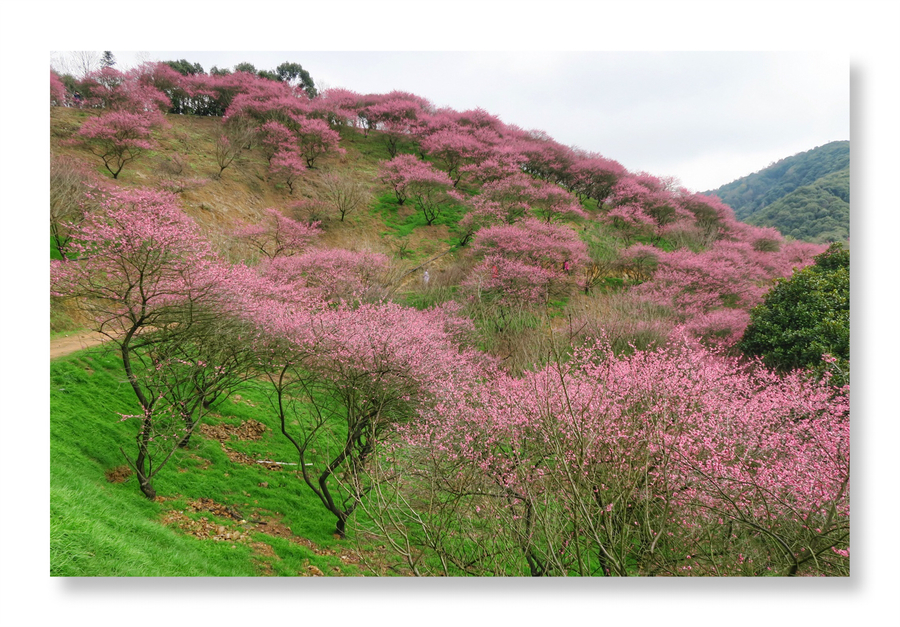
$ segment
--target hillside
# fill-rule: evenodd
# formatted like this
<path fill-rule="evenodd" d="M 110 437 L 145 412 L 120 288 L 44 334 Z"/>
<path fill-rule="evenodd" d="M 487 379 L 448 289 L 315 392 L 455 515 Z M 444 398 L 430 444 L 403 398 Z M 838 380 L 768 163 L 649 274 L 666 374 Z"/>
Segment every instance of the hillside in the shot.
<path fill-rule="evenodd" d="M 759 226 L 773 226 L 786 235 L 807 241 L 821 242 L 846 240 L 849 235 L 849 179 L 850 147 L 848 141 L 836 141 L 781 160 L 760 171 L 704 193 L 717 196 L 734 210 L 737 218 Z M 797 191 L 797 196 L 787 197 Z"/>
<path fill-rule="evenodd" d="M 775 226 L 783 235 L 803 240 L 816 242 L 845 241 L 849 240 L 850 210 L 849 194 L 850 186 L 849 167 L 816 180 L 812 184 L 802 186 L 770 204 L 759 209 L 747 219 L 748 223 L 760 226 Z"/>
<path fill-rule="evenodd" d="M 849 569 L 849 393 L 810 371 L 770 372 L 736 348 L 755 308 L 773 285 L 812 263 L 825 246 L 784 239 L 776 230 L 739 222 L 728 205 L 655 177 L 500 120 L 486 111 L 439 109 L 415 93 L 360 94 L 339 88 L 311 94 L 299 86 L 247 72 L 181 75 L 169 66 L 150 63 L 124 75 L 108 67 L 69 87 L 51 73 L 51 332 L 82 329 L 105 336 L 105 344 L 51 362 L 51 573 L 58 575 L 271 575 L 602 576 L 841 575 Z"/>

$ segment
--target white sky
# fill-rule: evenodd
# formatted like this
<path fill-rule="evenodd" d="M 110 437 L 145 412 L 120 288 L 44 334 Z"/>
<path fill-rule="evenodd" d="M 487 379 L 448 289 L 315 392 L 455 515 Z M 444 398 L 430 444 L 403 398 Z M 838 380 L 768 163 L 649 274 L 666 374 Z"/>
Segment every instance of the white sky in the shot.
<path fill-rule="evenodd" d="M 898 329 L 897 182 L 900 171 L 900 4 L 893 0 L 672 0 L 513 2 L 462 0 L 450 2 L 165 0 L 106 3 L 7 0 L 0 4 L 0 178 L 3 244 L 0 248 L 0 400 L 0 556 L 0 623 L 28 626 L 64 623 L 68 626 L 195 624 L 268 620 L 319 623 L 339 617 L 371 626 L 595 623 L 608 621 L 690 627 L 721 625 L 753 627 L 763 624 L 889 624 L 900 577 L 891 543 L 899 516 L 897 451 L 900 433 L 895 390 L 900 379 Z M 349 64 L 307 51 L 297 59 L 318 81 L 368 92 L 404 88 L 456 109 L 480 105 L 510 123 L 542 128 L 560 141 L 598 151 L 630 168 L 679 177 L 689 186 L 714 187 L 820 143 L 847 138 L 846 66 L 850 64 L 853 183 L 853 341 L 855 379 L 853 397 L 853 579 L 820 581 L 522 581 L 358 581 L 166 579 L 49 579 L 49 446 L 47 260 L 47 61 L 51 50 L 168 50 L 188 47 L 201 50 L 410 51 L 478 51 L 472 102 L 453 99 L 464 90 L 458 75 L 407 55 L 409 67 L 386 81 L 388 69 L 357 60 Z M 562 51 L 801 51 L 798 62 L 739 63 L 720 53 L 680 68 L 645 61 L 645 73 L 622 70 L 610 84 L 588 79 L 584 65 L 569 63 L 564 71 L 543 72 Z M 536 90 L 548 111 L 560 100 L 571 103 L 566 114 L 547 115 L 526 101 Z M 511 50 L 542 51 L 514 63 L 479 53 Z M 579 119 L 577 136 L 551 125 L 554 119 Z M 509 91 L 516 108 L 488 99 Z M 532 64 L 531 88 L 509 77 L 527 75 Z M 233 61 L 255 59 L 245 52 Z"/>
<path fill-rule="evenodd" d="M 712 189 L 760 169 L 777 160 L 832 141 L 850 139 L 850 80 L 848 55 L 839 53 L 778 52 L 349 52 L 269 52 L 113 51 L 121 70 L 140 60 L 186 60 L 200 63 L 207 72 L 213 66 L 226 69 L 246 60 L 260 69 L 273 69 L 285 60 L 302 64 L 319 86 L 348 88 L 363 93 L 384 93 L 398 88 L 427 98 L 437 105 L 462 110 L 480 107 L 500 117 L 504 122 L 546 131 L 560 143 L 600 153 L 623 164 L 629 170 L 678 177 L 686 187 L 698 191 Z"/>

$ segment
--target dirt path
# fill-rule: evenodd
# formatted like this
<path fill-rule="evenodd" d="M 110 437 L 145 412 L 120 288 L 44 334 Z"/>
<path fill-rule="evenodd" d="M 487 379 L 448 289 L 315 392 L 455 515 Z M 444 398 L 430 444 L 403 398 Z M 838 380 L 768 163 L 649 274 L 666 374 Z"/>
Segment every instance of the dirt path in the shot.
<path fill-rule="evenodd" d="M 84 332 L 82 333 L 75 333 L 65 336 L 51 339 L 50 346 L 50 358 L 52 359 L 66 355 L 76 351 L 102 343 L 106 338 L 98 333 L 90 332 Z"/>

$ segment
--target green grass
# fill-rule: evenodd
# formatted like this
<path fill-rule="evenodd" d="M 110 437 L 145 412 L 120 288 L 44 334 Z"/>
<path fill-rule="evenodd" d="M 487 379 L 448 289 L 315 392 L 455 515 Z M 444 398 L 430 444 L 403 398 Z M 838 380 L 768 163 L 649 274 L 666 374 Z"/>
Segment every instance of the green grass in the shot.
<path fill-rule="evenodd" d="M 641 243 L 654 246 L 666 252 L 671 252 L 677 249 L 677 247 L 674 243 L 667 239 L 662 237 L 646 235 L 648 236 L 638 236 L 634 238 L 634 243 Z"/>
<path fill-rule="evenodd" d="M 451 247 L 459 245 L 460 238 L 457 234 L 457 224 L 465 214 L 464 209 L 457 205 L 448 203 L 443 206 L 441 214 L 433 221 L 432 225 L 427 225 L 425 215 L 415 207 L 412 200 L 407 200 L 403 206 L 399 205 L 393 192 L 380 195 L 376 198 L 371 210 L 375 214 L 380 216 L 386 229 L 380 234 L 399 241 L 407 240 L 417 229 L 447 226 L 450 236 L 445 238 L 428 237 L 429 242 L 437 240 Z M 408 249 L 401 256 L 414 260 L 424 260 L 432 252 L 416 249 Z"/>
<path fill-rule="evenodd" d="M 448 301 L 453 300 L 458 290 L 458 286 L 451 286 L 424 290 L 408 291 L 401 294 L 396 298 L 397 302 L 407 306 L 422 310 L 430 308 Z"/>
<path fill-rule="evenodd" d="M 51 234 L 50 239 L 50 260 L 61 260 L 63 259 L 62 255 L 59 250 L 57 244 L 56 240 Z"/>
<path fill-rule="evenodd" d="M 351 521 L 347 538 L 339 541 L 332 536 L 335 521 L 301 479 L 291 470 L 276 471 L 230 461 L 218 442 L 195 432 L 188 448 L 178 451 L 153 481 L 161 500 L 149 501 L 139 492 L 133 475 L 123 483 L 109 483 L 104 473 L 125 464 L 120 447 L 131 453 L 137 428 L 131 421 L 120 421 L 119 415 L 134 413 L 139 409 L 116 356 L 98 346 L 51 362 L 50 387 L 51 423 L 51 576 L 209 576 L 296 575 L 313 566 L 327 575 L 359 575 L 364 569 L 344 562 L 337 552 L 352 552 L 357 543 Z M 273 411 L 268 411 L 265 389 L 253 382 L 213 407 L 207 423 L 239 424 L 252 418 L 268 426 L 261 441 L 229 441 L 228 446 L 259 460 L 296 461 L 296 452 L 276 427 Z M 176 511 L 196 522 L 205 517 L 209 522 L 249 534 L 249 543 L 199 539 L 163 522 L 163 517 Z M 242 523 L 230 517 L 220 518 L 207 511 L 190 511 L 189 502 L 205 497 L 230 508 L 247 521 L 264 519 L 285 525 L 296 536 L 293 541 L 264 534 L 253 522 Z M 250 542 L 264 542 L 275 553 L 274 557 L 251 547 Z M 297 542 L 301 539 L 315 544 L 319 552 Z"/>
<path fill-rule="evenodd" d="M 369 162 L 391 160 L 391 156 L 385 139 L 381 131 L 370 130 L 367 137 L 362 131 L 345 126 L 339 128 L 341 147 L 355 151 Z M 414 154 L 419 157 L 419 147 L 417 142 L 400 139 L 397 146 L 397 154 Z"/>

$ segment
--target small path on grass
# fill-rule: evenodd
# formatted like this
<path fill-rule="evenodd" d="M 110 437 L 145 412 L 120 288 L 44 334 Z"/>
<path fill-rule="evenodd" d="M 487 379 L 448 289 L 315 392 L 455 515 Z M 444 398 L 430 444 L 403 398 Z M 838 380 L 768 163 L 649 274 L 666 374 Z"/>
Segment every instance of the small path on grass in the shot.
<path fill-rule="evenodd" d="M 98 333 L 86 331 L 79 333 L 73 333 L 68 335 L 51 338 L 50 345 L 50 359 L 58 358 L 83 349 L 100 344 L 108 338 Z"/>

